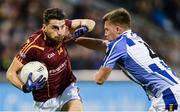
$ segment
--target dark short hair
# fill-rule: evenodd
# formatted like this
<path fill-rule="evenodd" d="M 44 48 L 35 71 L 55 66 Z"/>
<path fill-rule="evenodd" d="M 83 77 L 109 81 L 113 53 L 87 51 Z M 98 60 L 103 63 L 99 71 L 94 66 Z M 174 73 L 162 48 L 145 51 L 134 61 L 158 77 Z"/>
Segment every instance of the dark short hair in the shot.
<path fill-rule="evenodd" d="M 103 16 L 103 22 L 108 21 L 113 24 L 118 25 L 119 25 L 130 28 L 131 20 L 130 14 L 129 13 L 126 9 L 122 8 L 117 8 L 119 9 L 116 9 L 108 13 Z"/>
<path fill-rule="evenodd" d="M 43 22 L 44 24 L 48 24 L 51 19 L 56 19 L 61 20 L 65 19 L 65 14 L 62 9 L 56 8 L 50 8 L 46 9 L 43 13 Z"/>

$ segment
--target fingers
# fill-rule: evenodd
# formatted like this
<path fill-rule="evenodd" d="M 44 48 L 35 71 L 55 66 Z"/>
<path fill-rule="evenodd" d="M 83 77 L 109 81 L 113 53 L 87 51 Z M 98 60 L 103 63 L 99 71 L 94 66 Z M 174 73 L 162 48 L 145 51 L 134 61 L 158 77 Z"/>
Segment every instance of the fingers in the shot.
<path fill-rule="evenodd" d="M 45 86 L 46 82 L 46 80 L 45 82 L 46 78 L 43 78 L 41 81 L 36 84 L 36 90 L 41 89 Z"/>
<path fill-rule="evenodd" d="M 38 82 L 38 85 L 36 89 L 41 89 L 45 86 L 46 82 L 45 80 L 43 82 L 42 80 L 39 84 Z"/>
<path fill-rule="evenodd" d="M 36 84 L 40 85 L 45 82 L 46 82 L 46 78 L 44 76 L 44 79 L 42 75 L 38 78 L 42 78 L 39 80 L 37 80 L 33 83 L 38 83 Z"/>
<path fill-rule="evenodd" d="M 26 88 L 28 91 L 32 91 L 36 90 L 41 89 L 45 86 L 46 82 L 46 78 L 44 77 L 42 76 L 44 75 L 40 75 L 33 83 L 32 78 L 32 73 L 29 73 L 28 79 L 26 83 Z"/>
<path fill-rule="evenodd" d="M 34 83 L 35 86 L 35 90 L 41 89 L 45 86 L 46 82 L 46 78 L 44 76 L 44 79 L 42 74 L 40 77 L 39 75 L 39 77 Z"/>
<path fill-rule="evenodd" d="M 28 82 L 29 80 L 32 81 L 32 72 L 30 72 L 28 76 Z"/>
<path fill-rule="evenodd" d="M 32 79 L 32 72 L 30 72 L 28 76 L 28 79 Z"/>
<path fill-rule="evenodd" d="M 38 82 L 40 84 L 46 81 L 46 80 L 45 76 L 43 79 Z"/>
<path fill-rule="evenodd" d="M 43 75 L 40 76 L 33 82 L 36 83 L 40 82 L 41 79 L 42 81 Z"/>

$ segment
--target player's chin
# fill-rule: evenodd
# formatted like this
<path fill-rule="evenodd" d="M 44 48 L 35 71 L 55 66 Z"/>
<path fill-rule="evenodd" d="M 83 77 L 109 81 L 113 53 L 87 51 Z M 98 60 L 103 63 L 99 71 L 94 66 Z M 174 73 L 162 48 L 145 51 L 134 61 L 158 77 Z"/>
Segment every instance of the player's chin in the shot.
<path fill-rule="evenodd" d="M 71 36 L 65 36 L 63 39 L 64 42 L 67 42 L 73 39 L 73 37 Z"/>
<path fill-rule="evenodd" d="M 111 42 L 112 41 L 114 40 L 110 38 L 107 38 L 107 40 Z"/>
<path fill-rule="evenodd" d="M 65 37 L 59 36 L 61 37 L 58 36 L 53 39 L 59 42 L 62 42 L 64 38 Z"/>

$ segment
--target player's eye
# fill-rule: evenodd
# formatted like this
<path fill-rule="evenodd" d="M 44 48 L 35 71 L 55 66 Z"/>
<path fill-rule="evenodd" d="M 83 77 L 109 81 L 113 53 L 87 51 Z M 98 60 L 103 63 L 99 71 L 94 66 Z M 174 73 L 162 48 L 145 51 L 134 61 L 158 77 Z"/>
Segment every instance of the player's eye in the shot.
<path fill-rule="evenodd" d="M 59 27 L 57 26 L 52 26 L 52 29 L 55 30 L 59 30 Z"/>
<path fill-rule="evenodd" d="M 64 25 L 62 25 L 61 24 L 60 29 L 63 29 L 64 27 Z"/>
<path fill-rule="evenodd" d="M 104 28 L 104 31 L 108 31 L 108 28 Z"/>

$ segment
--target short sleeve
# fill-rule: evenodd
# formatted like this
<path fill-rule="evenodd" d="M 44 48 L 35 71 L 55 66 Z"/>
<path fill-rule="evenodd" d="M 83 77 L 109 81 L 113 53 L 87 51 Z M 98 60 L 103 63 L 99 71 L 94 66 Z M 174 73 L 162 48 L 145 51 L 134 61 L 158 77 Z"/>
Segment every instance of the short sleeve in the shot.
<path fill-rule="evenodd" d="M 107 48 L 106 55 L 103 61 L 102 67 L 103 65 L 103 67 L 107 67 L 114 68 L 116 64 L 116 62 L 120 59 L 124 59 L 126 57 L 127 53 L 126 50 L 127 52 L 126 43 L 126 39 L 122 37 L 122 38 L 119 39 L 110 43 L 109 44 Z"/>

